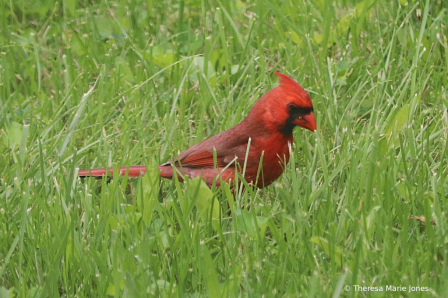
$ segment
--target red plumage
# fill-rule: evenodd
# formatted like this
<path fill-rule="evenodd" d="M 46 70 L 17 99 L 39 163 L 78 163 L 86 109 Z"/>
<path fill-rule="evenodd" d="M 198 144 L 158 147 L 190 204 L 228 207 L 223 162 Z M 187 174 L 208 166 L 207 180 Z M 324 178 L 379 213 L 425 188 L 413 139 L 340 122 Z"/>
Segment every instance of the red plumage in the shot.
<path fill-rule="evenodd" d="M 285 74 L 275 73 L 280 79 L 280 85 L 270 91 L 258 100 L 244 120 L 236 126 L 209 138 L 180 153 L 178 157 L 165 163 L 158 167 L 161 177 L 172 179 L 175 170 L 191 178 L 201 177 L 210 187 L 218 176 L 224 181 L 234 180 L 235 170 L 242 174 L 246 156 L 247 148 L 250 138 L 250 145 L 244 175 L 245 180 L 261 188 L 269 185 L 279 177 L 289 160 L 289 145 L 293 141 L 292 131 L 295 126 L 300 126 L 313 131 L 317 130 L 314 116 L 312 102 L 308 94 L 299 84 Z M 78 176 L 99 176 L 106 175 L 106 169 L 81 169 Z M 146 172 L 146 168 L 142 166 L 130 166 L 128 176 L 138 176 Z M 120 171 L 122 176 L 126 174 L 127 167 L 122 167 Z M 213 151 L 216 151 L 216 168 L 214 164 Z M 261 167 L 259 172 L 260 159 L 263 155 Z M 221 179 L 217 179 L 215 184 L 219 185 Z M 112 168 L 108 169 L 112 174 Z"/>

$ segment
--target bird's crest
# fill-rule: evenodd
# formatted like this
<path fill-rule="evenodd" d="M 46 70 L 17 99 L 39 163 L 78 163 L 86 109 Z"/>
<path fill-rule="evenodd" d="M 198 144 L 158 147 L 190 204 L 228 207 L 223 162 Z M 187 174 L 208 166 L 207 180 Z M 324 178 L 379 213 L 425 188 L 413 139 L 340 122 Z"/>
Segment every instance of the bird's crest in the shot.
<path fill-rule="evenodd" d="M 284 74 L 278 72 L 274 72 L 279 78 L 280 86 L 282 87 L 284 94 L 288 97 L 292 97 L 294 102 L 295 101 L 301 106 L 311 106 L 312 108 L 312 103 L 310 98 L 308 94 L 300 85 L 300 84 L 288 76 Z"/>

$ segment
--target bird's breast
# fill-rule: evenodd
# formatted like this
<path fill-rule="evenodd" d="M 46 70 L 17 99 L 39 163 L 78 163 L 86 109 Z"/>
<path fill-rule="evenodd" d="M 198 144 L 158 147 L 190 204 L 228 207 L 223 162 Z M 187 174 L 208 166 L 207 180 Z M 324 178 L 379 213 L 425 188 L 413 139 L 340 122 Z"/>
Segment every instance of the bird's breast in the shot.
<path fill-rule="evenodd" d="M 292 136 L 288 137 L 274 135 L 276 136 L 272 136 L 263 142 L 260 158 L 262 158 L 262 168 L 260 171 L 257 166 L 258 179 L 256 183 L 259 188 L 265 187 L 271 184 L 280 177 L 289 161 L 290 154 L 289 153 L 289 144 L 292 144 Z M 252 180 L 255 182 L 253 177 L 249 177 L 253 179 L 245 179 L 248 180 Z"/>

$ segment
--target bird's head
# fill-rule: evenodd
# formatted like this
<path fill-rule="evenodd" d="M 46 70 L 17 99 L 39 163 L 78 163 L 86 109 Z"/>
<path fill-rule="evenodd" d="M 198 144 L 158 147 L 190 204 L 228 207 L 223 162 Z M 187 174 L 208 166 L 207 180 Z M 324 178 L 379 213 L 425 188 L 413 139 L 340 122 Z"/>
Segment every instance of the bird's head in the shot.
<path fill-rule="evenodd" d="M 275 73 L 280 79 L 280 85 L 270 91 L 260 99 L 254 107 L 255 111 L 262 109 L 264 111 L 258 111 L 257 114 L 262 114 L 263 121 L 267 129 L 280 131 L 284 136 L 291 136 L 295 126 L 300 126 L 314 132 L 316 129 L 316 123 L 313 110 L 313 105 L 309 95 L 298 83 L 286 75 L 275 72 Z"/>

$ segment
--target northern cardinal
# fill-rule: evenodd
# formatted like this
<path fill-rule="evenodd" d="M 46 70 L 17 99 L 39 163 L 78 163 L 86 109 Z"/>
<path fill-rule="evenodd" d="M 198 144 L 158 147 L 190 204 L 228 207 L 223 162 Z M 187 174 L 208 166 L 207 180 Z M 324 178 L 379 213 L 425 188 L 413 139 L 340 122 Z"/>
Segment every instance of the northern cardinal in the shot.
<path fill-rule="evenodd" d="M 176 171 L 180 181 L 184 181 L 179 173 L 190 178 L 201 177 L 208 186 L 212 185 L 215 178 L 220 176 L 222 180 L 227 182 L 234 180 L 235 170 L 242 174 L 247 154 L 247 159 L 244 174 L 244 179 L 260 188 L 268 186 L 280 176 L 289 160 L 289 144 L 293 144 L 293 127 L 300 126 L 315 132 L 316 124 L 313 109 L 313 105 L 309 95 L 299 84 L 286 75 L 274 72 L 280 79 L 280 85 L 270 91 L 258 100 L 244 120 L 237 125 L 205 140 L 180 153 L 178 157 L 159 166 L 160 176 L 164 178 L 172 179 Z M 130 177 L 140 176 L 146 172 L 146 167 L 141 166 L 120 167 L 121 176 L 125 176 L 127 170 Z M 108 175 L 105 168 L 99 169 L 79 169 L 79 177 Z M 216 178 L 216 185 L 219 186 L 221 180 Z M 216 153 L 216 160 L 214 161 L 214 149 Z M 262 159 L 260 172 L 259 167 L 261 157 Z M 114 169 L 110 168 L 108 172 L 112 173 Z M 249 143 L 249 154 L 247 148 Z"/>

